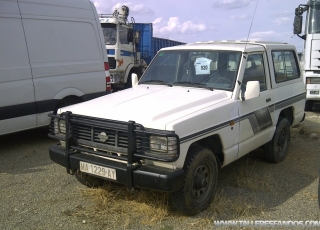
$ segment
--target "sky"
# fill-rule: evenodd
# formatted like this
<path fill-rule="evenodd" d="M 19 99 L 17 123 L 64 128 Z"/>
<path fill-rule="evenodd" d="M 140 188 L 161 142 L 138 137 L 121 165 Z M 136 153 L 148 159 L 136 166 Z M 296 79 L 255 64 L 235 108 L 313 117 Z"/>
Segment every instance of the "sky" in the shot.
<path fill-rule="evenodd" d="M 132 16 L 136 22 L 143 23 L 153 23 L 153 36 L 189 43 L 201 41 L 224 40 L 243 40 L 270 41 L 283 42 L 295 45 L 298 52 L 302 52 L 303 44 L 303 40 L 293 34 L 293 24 L 295 8 L 302 4 L 306 4 L 308 0 L 195 0 L 136 0 L 121 1 L 113 0 L 91 0 L 95 5 L 99 14 L 112 14 L 115 8 L 125 5 L 129 7 L 129 22 Z"/>

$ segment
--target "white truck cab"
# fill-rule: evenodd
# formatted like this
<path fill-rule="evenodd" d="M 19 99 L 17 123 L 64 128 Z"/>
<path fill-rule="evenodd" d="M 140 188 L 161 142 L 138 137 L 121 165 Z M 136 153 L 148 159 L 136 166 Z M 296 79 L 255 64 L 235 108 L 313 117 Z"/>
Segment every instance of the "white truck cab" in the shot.
<path fill-rule="evenodd" d="M 60 109 L 57 114 L 50 115 L 53 119 L 53 128 L 50 136 L 61 141 L 61 145 L 51 147 L 49 151 L 53 161 L 67 168 L 68 173 L 75 174 L 80 182 L 91 186 L 100 181 L 109 180 L 126 185 L 131 189 L 138 187 L 171 192 L 171 200 L 174 207 L 183 213 L 193 215 L 207 208 L 211 201 L 217 181 L 218 169 L 227 165 L 260 146 L 264 146 L 266 159 L 271 162 L 281 162 L 287 155 L 290 137 L 290 126 L 299 124 L 304 118 L 305 88 L 299 67 L 297 54 L 294 46 L 281 43 L 229 41 L 211 41 L 161 49 L 151 63 L 137 84 L 132 88 L 101 97 L 90 101 Z M 109 106 L 104 106 L 107 101 Z"/>
<path fill-rule="evenodd" d="M 174 46 L 184 44 L 184 43 L 167 39 L 153 37 L 153 23 L 136 23 L 133 17 L 131 17 L 131 22 L 128 22 L 129 8 L 124 5 L 118 8 L 115 8 L 113 14 L 100 14 L 100 21 L 104 36 L 106 49 L 107 49 L 111 81 L 113 91 L 115 91 L 132 87 L 131 83 L 132 79 L 131 78 L 132 74 L 136 74 L 139 79 L 157 52 L 159 50 L 164 47 Z"/>
<path fill-rule="evenodd" d="M 301 61 L 302 73 L 304 76 L 304 80 L 306 88 L 306 98 L 305 111 L 311 111 L 313 107 L 313 102 L 320 102 L 320 61 L 319 57 L 320 45 L 320 0 L 308 0 L 306 4 L 301 4 L 295 9 L 294 32 L 298 36 L 304 40 L 304 48 L 302 54 Z M 305 21 L 304 31 L 305 35 L 300 35 L 302 32 L 302 21 L 304 12 L 306 12 Z"/>

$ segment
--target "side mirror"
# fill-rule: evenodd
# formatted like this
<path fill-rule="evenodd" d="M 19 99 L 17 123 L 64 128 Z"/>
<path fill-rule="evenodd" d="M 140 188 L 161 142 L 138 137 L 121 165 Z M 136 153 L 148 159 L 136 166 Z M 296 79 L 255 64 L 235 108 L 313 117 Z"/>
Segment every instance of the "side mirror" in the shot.
<path fill-rule="evenodd" d="M 132 83 L 132 87 L 133 87 L 137 86 L 138 82 L 138 77 L 136 73 L 132 73 L 131 78 Z"/>
<path fill-rule="evenodd" d="M 246 91 L 244 93 L 244 97 L 241 97 L 242 102 L 243 101 L 259 97 L 260 95 L 260 85 L 259 81 L 248 81 L 246 85 Z"/>
<path fill-rule="evenodd" d="M 128 29 L 127 37 L 127 41 L 129 42 L 133 42 L 133 29 L 129 28 L 131 29 Z"/>
<path fill-rule="evenodd" d="M 140 31 L 136 31 L 134 37 L 135 35 L 135 39 L 134 39 L 136 44 L 139 44 L 140 40 Z"/>
<path fill-rule="evenodd" d="M 294 21 L 294 25 L 293 23 L 294 29 L 293 33 L 296 34 L 301 34 L 302 30 L 302 25 L 303 17 L 301 16 L 295 16 Z"/>

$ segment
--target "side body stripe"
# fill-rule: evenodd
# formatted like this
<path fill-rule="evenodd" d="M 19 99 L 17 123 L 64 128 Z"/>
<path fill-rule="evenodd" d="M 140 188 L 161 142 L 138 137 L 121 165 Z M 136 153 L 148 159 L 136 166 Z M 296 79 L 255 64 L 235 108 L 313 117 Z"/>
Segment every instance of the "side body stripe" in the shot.
<path fill-rule="evenodd" d="M 190 141 L 199 137 L 204 136 L 208 134 L 224 128 L 230 126 L 231 122 L 237 123 L 246 119 L 248 119 L 254 134 L 256 134 L 272 126 L 273 125 L 272 120 L 271 113 L 275 111 L 286 107 L 301 100 L 305 100 L 305 93 L 289 98 L 268 106 L 255 111 L 244 115 L 239 118 L 222 123 L 197 132 L 184 137 L 180 137 L 180 142 L 183 143 Z"/>

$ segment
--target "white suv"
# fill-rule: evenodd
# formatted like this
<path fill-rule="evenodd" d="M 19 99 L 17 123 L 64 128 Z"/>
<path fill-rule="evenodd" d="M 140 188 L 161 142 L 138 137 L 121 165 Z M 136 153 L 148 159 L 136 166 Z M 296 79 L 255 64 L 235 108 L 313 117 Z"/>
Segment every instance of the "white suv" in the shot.
<path fill-rule="evenodd" d="M 183 213 L 193 215 L 207 208 L 212 198 L 217 181 L 218 169 L 227 165 L 260 146 L 264 146 L 266 159 L 271 162 L 280 162 L 286 157 L 290 138 L 290 126 L 299 124 L 304 118 L 305 89 L 299 66 L 295 46 L 281 43 L 262 43 L 234 41 L 212 41 L 185 45 L 162 49 L 156 56 L 138 83 L 133 75 L 133 88 L 121 91 L 86 102 L 60 109 L 57 115 L 51 114 L 54 126 L 49 136 L 60 140 L 61 144 L 50 148 L 50 156 L 53 161 L 67 168 L 67 172 L 75 175 L 81 183 L 91 186 L 104 180 L 108 180 L 127 185 L 131 190 L 135 187 L 146 188 L 171 192 L 171 200 L 174 207 Z"/>

